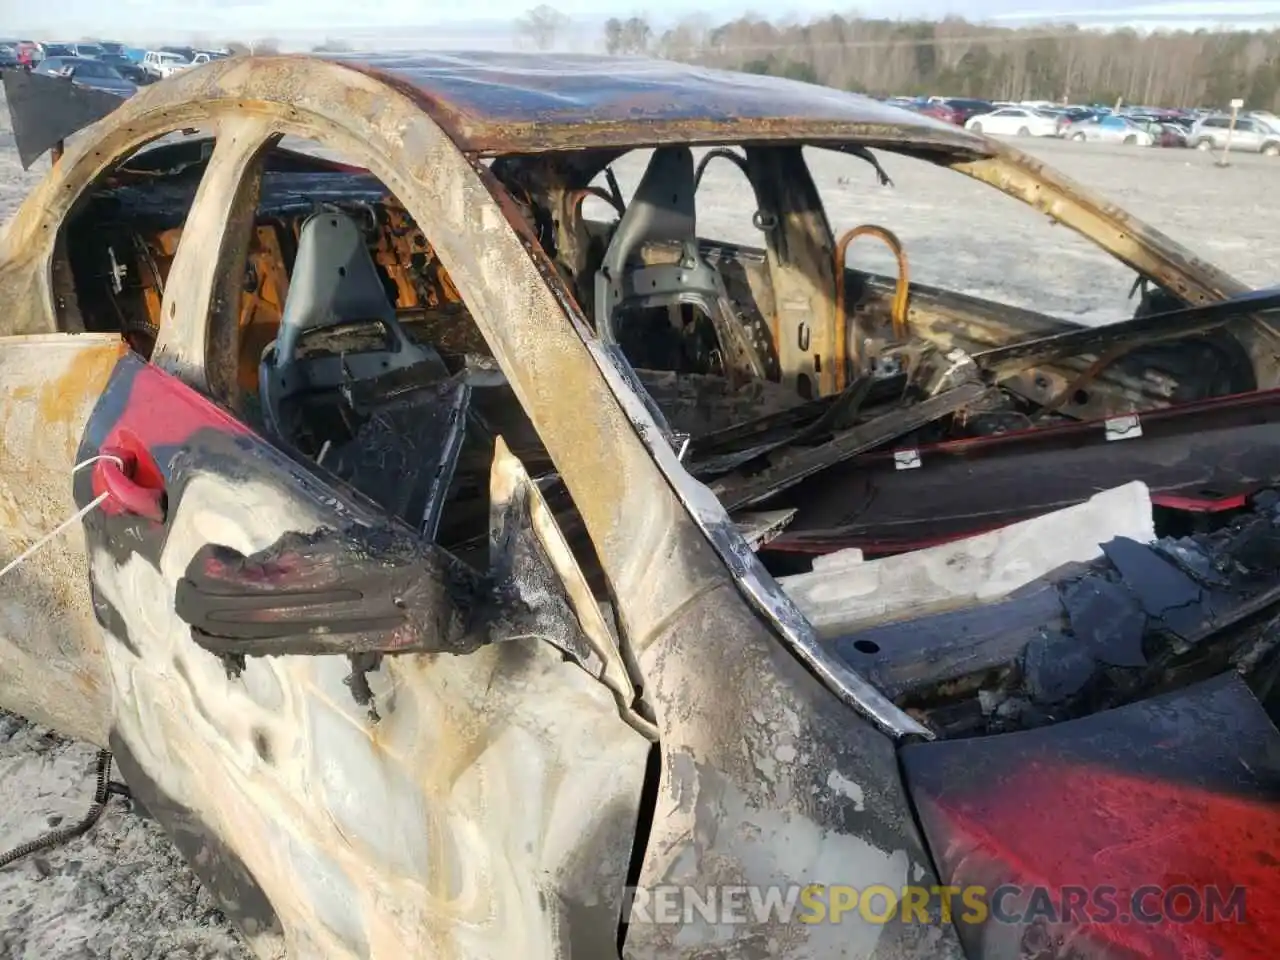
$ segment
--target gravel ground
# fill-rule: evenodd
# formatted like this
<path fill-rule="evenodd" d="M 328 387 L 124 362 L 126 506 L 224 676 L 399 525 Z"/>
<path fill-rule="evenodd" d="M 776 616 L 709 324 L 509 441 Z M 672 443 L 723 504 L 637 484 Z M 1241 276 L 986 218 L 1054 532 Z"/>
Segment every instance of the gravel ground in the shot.
<path fill-rule="evenodd" d="M 888 226 L 902 239 L 911 259 L 912 278 L 1096 324 L 1120 318 L 1133 310 L 1126 299 L 1133 275 L 1080 238 L 982 185 L 922 163 L 894 157 L 884 159 L 895 188 L 877 188 L 874 172 L 862 160 L 811 150 L 811 164 L 836 230 L 867 222 Z M 0 871 L 0 956 L 17 960 L 247 960 L 247 952 L 155 823 L 116 797 L 91 834 Z M 1260 201 L 1280 188 L 1280 160 L 1241 155 L 1227 168 L 1216 168 L 1211 157 L 1189 151 L 1130 148 L 1052 141 L 1020 143 L 1063 172 L 1126 207 L 1203 256 L 1256 286 L 1280 284 L 1280 224 Z M 0 850 L 8 849 L 56 825 L 75 822 L 87 811 L 92 792 L 96 750 L 0 713 Z M 720 160 L 711 166 L 698 198 L 702 234 L 749 242 L 755 238 L 740 173 Z M 0 219 L 7 219 L 48 164 L 41 160 L 33 173 L 20 170 L 5 109 L 0 103 Z M 872 242 L 854 246 L 850 262 L 889 272 L 893 262 Z M 617 167 L 625 191 L 643 171 L 643 158 L 625 158 Z"/>

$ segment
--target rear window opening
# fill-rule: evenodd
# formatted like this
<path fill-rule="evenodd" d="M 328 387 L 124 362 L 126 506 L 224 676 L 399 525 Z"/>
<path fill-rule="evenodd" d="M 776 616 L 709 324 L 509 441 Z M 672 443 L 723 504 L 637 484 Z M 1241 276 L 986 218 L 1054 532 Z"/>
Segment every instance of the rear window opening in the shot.
<path fill-rule="evenodd" d="M 305 460 L 334 473 L 463 560 L 484 570 L 489 550 L 489 487 L 495 440 L 499 435 L 533 478 L 539 479 L 586 571 L 602 590 L 598 566 L 572 501 L 555 480 L 554 466 L 498 367 L 480 330 L 423 229 L 377 177 L 314 143 L 286 137 L 265 156 L 258 207 L 247 244 L 242 278 L 223 287 L 236 301 L 238 350 L 232 404 L 246 421 Z M 66 303 L 64 323 L 79 319 L 90 331 L 119 331 L 133 349 L 148 358 L 161 328 L 165 284 L 214 141 L 201 131 L 189 131 L 148 146 L 109 172 L 92 188 L 64 229 L 73 298 Z M 288 357 L 266 374 L 267 356 L 287 341 Z M 281 336 L 286 317 L 299 328 L 296 336 Z"/>

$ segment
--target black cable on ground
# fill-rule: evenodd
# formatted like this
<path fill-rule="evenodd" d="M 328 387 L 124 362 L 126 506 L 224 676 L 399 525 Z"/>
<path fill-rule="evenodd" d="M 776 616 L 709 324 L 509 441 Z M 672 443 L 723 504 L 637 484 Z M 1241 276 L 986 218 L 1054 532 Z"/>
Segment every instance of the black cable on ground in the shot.
<path fill-rule="evenodd" d="M 0 855 L 0 869 L 39 851 L 59 845 L 84 834 L 95 825 L 104 811 L 108 800 L 113 792 L 128 796 L 128 789 L 124 785 L 113 783 L 109 780 L 113 754 L 107 750 L 101 750 L 98 755 L 97 766 L 97 781 L 92 805 L 83 819 L 73 825 L 56 829 Z"/>

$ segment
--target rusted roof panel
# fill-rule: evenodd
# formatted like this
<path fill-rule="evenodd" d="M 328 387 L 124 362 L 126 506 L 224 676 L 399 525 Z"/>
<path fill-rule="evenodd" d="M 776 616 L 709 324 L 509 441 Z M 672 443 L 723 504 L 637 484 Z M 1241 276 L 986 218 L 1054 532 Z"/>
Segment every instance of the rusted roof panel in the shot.
<path fill-rule="evenodd" d="M 486 154 L 651 146 L 666 143 L 697 145 L 759 141 L 860 142 L 872 145 L 908 144 L 912 147 L 984 156 L 991 151 L 981 138 L 952 125 L 860 95 L 795 81 L 648 59 L 562 54 L 485 52 L 467 53 L 416 53 L 399 55 L 353 54 L 326 58 L 376 76 L 415 98 L 445 127 L 463 150 Z M 8 101 L 25 166 L 54 143 L 114 110 L 123 100 L 76 87 L 58 79 L 7 71 Z M 267 57 L 282 71 L 303 56 Z M 14 84 L 40 87 L 38 98 L 23 97 Z M 53 115 L 64 119 L 56 131 L 48 125 Z M 71 104 L 78 97 L 93 103 Z"/>
<path fill-rule="evenodd" d="M 488 152 L 635 146 L 665 142 L 707 143 L 770 139 L 917 141 L 987 153 L 980 138 L 954 126 L 856 94 L 780 78 L 718 70 L 658 60 L 590 55 L 470 52 L 391 55 L 352 55 L 334 58 L 383 75 L 417 91 L 465 149 Z"/>

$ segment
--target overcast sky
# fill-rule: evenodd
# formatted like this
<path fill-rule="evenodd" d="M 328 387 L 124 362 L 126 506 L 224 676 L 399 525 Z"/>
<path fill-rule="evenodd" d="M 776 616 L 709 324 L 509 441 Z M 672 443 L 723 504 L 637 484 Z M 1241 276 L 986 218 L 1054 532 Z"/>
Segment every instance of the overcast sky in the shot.
<path fill-rule="evenodd" d="M 465 4 L 433 0 L 155 0 L 0 0 L 0 33 L 26 32 L 49 38 L 74 39 L 91 34 L 106 38 L 164 38 L 180 43 L 195 35 L 207 35 L 210 39 L 338 35 L 345 31 L 370 37 L 385 31 L 395 37 L 395 28 L 441 26 L 440 38 L 452 47 L 474 35 L 479 45 L 491 45 L 505 25 L 535 3 L 530 0 L 474 0 Z M 1241 27 L 1270 26 L 1280 21 L 1280 0 L 1198 0 L 1179 2 L 1107 4 L 1098 0 L 908 0 L 835 4 L 815 0 L 793 0 L 787 8 L 801 18 L 855 7 L 862 15 L 901 18 L 958 14 L 974 21 L 1017 23 L 1054 19 L 1093 24 L 1129 23 L 1151 27 L 1236 25 Z M 555 0 L 553 5 L 578 22 L 579 31 L 594 30 L 605 17 L 646 13 L 653 23 L 672 22 L 690 11 L 689 0 Z M 706 0 L 696 8 L 715 20 L 729 19 L 750 9 L 750 3 Z"/>

